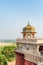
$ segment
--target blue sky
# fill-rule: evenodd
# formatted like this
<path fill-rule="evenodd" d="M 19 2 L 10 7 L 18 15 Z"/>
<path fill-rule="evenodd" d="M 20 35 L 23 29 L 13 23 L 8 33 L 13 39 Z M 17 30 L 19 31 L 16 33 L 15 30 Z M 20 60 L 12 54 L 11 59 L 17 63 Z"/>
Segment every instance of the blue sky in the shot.
<path fill-rule="evenodd" d="M 23 27 L 27 25 L 29 19 L 30 24 L 36 28 L 37 33 L 37 37 L 42 37 L 43 39 L 43 0 L 0 0 L 0 39 L 15 39 L 19 37 L 21 37 L 21 33 L 20 32 L 22 31 Z"/>

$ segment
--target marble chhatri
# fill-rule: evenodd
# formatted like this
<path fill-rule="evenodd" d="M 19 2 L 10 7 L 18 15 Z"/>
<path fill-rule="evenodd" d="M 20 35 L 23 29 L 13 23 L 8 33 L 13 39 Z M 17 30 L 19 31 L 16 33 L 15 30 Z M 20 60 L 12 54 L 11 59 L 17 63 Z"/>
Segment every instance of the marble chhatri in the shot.
<path fill-rule="evenodd" d="M 43 39 L 39 39 L 36 37 L 36 33 L 37 33 L 35 28 L 29 24 L 29 23 L 28 21 L 28 25 L 24 27 L 22 32 L 21 32 L 23 35 L 22 39 L 19 39 L 19 38 L 16 40 L 17 48 L 15 51 L 16 55 L 16 65 L 39 65 L 40 64 L 41 65 L 43 62 Z"/>

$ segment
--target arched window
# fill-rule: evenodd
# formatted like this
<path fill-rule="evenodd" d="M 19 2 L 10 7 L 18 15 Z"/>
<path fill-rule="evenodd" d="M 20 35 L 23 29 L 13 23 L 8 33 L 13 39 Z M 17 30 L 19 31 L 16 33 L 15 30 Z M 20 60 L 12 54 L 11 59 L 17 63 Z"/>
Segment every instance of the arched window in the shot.
<path fill-rule="evenodd" d="M 39 51 L 42 55 L 43 53 L 43 46 L 40 46 L 39 49 Z"/>

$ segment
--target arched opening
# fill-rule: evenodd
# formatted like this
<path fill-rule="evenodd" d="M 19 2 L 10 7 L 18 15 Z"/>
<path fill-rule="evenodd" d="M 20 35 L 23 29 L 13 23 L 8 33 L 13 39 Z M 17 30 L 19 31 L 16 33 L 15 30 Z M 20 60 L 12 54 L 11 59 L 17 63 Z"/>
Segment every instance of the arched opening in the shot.
<path fill-rule="evenodd" d="M 43 55 L 43 46 L 40 46 L 39 49 L 40 54 Z"/>

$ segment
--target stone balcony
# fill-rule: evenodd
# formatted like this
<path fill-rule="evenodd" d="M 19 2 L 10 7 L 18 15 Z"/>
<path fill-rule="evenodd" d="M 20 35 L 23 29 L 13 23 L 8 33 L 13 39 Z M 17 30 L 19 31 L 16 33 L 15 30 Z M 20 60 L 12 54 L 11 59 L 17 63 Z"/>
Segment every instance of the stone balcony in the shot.
<path fill-rule="evenodd" d="M 16 40 L 17 44 L 20 44 L 21 43 L 20 48 L 16 50 L 18 52 L 25 55 L 25 58 L 26 60 L 33 62 L 37 64 L 40 62 L 40 63 L 43 62 L 43 56 L 41 54 L 39 54 L 39 48 L 40 46 L 43 46 L 43 39 L 37 39 L 35 38 L 34 39 L 32 38 L 32 39 L 18 39 Z M 33 52 L 32 49 L 30 49 L 31 46 L 29 46 L 30 51 L 29 50 L 26 50 L 27 49 L 27 46 L 26 45 L 30 45 L 31 44 L 33 49 L 35 47 L 35 50 Z M 27 44 L 24 46 L 24 45 L 22 45 L 22 43 L 24 44 L 25 43 Z M 25 47 L 25 49 L 23 49 Z M 34 46 L 33 45 L 34 45 Z M 36 46 L 35 46 L 36 45 Z M 35 51 L 35 52 L 34 52 Z"/>
<path fill-rule="evenodd" d="M 27 52 L 26 50 L 16 49 L 18 50 L 14 50 L 19 53 L 24 54 L 25 57 L 23 58 L 29 61 L 33 62 L 37 64 L 40 62 L 40 63 L 43 62 L 43 57 L 37 53 Z"/>
<path fill-rule="evenodd" d="M 40 62 L 41 64 L 43 61 L 43 57 L 36 55 L 38 54 L 34 54 L 28 53 L 30 54 L 25 54 L 25 59 L 29 61 L 33 62 L 37 64 Z"/>
<path fill-rule="evenodd" d="M 38 38 L 33 38 L 29 39 L 31 38 L 27 39 L 19 39 L 19 38 L 15 41 L 18 43 L 25 43 L 36 44 L 43 45 L 43 39 L 38 39 L 40 38 L 36 39 Z"/>
<path fill-rule="evenodd" d="M 19 43 L 29 43 L 36 44 L 37 43 L 37 39 L 17 39 L 16 42 Z"/>

